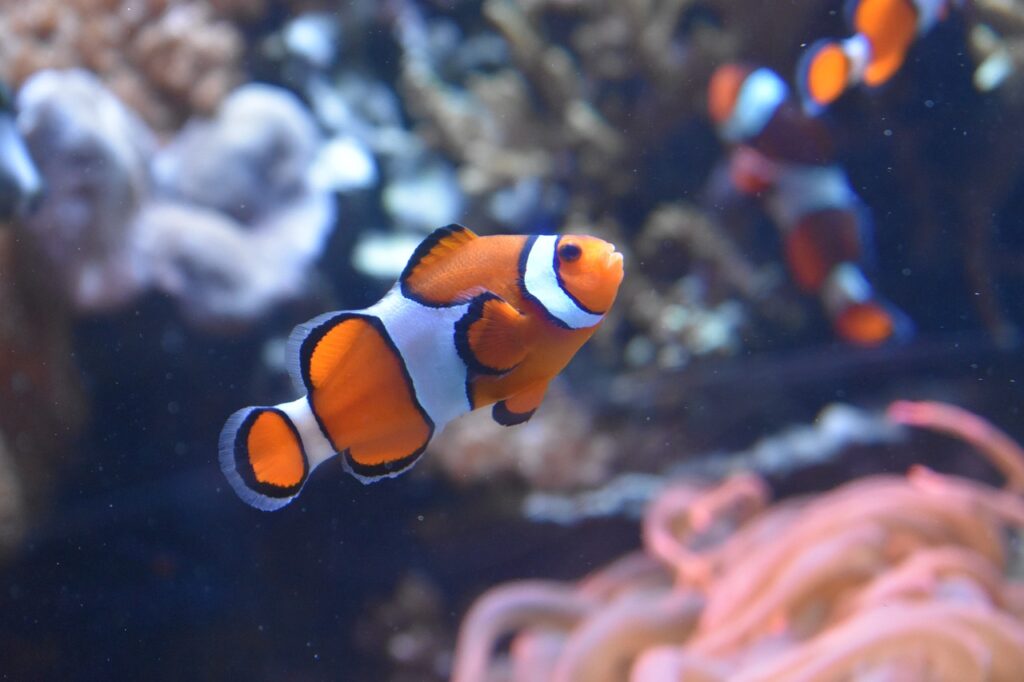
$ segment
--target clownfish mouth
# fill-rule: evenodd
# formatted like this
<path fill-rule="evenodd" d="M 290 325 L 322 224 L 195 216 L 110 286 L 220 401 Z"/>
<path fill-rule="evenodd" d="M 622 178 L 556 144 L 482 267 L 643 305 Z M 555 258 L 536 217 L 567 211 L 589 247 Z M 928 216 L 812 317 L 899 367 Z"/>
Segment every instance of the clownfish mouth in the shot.
<path fill-rule="evenodd" d="M 617 251 L 613 247 L 612 251 L 607 255 L 606 266 L 609 272 L 617 273 L 620 282 L 623 275 L 623 254 Z"/>

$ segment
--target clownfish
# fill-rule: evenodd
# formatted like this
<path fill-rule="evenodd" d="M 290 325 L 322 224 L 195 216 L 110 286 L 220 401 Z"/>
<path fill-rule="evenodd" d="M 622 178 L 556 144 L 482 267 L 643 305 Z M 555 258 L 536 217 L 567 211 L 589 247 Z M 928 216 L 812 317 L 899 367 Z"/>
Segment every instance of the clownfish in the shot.
<path fill-rule="evenodd" d="M 903 313 L 877 296 L 859 265 L 864 259 L 869 232 L 867 210 L 852 188 L 843 169 L 835 162 L 830 135 L 820 120 L 806 115 L 792 101 L 786 83 L 770 69 L 741 64 L 727 64 L 716 69 L 709 86 L 709 111 L 722 140 L 732 146 L 729 167 L 731 181 L 741 192 L 762 197 L 764 207 L 782 235 L 788 271 L 800 290 L 819 297 L 837 335 L 851 344 L 866 346 L 877 345 L 909 331 L 909 323 Z"/>
<path fill-rule="evenodd" d="M 42 178 L 29 153 L 17 127 L 15 107 L 10 91 L 4 83 L 0 82 L 0 222 L 25 214 L 40 197 L 43 187 Z"/>
<path fill-rule="evenodd" d="M 291 379 L 305 395 L 294 401 L 270 407 L 248 407 L 233 414 L 222 429 L 219 445 L 220 466 L 235 492 L 248 504 L 263 510 L 279 509 L 298 495 L 313 469 L 337 454 L 350 474 L 365 483 L 396 476 L 413 467 L 434 435 L 456 416 L 490 404 L 494 421 L 509 426 L 526 422 L 540 405 L 548 385 L 596 330 L 614 301 L 623 276 L 623 257 L 612 244 L 591 236 L 478 236 L 464 226 L 453 225 L 436 230 L 416 248 L 398 281 L 380 301 L 364 310 L 328 312 L 294 328 L 286 347 Z"/>
<path fill-rule="evenodd" d="M 962 6 L 963 0 L 847 0 L 845 15 L 854 35 L 844 40 L 822 39 L 811 45 L 801 58 L 797 70 L 798 89 L 805 108 L 810 114 L 816 114 L 833 102 L 849 87 L 862 82 L 870 87 L 878 86 L 889 80 L 901 67 L 914 40 L 930 31 L 937 23 L 944 20 L 953 6 Z"/>

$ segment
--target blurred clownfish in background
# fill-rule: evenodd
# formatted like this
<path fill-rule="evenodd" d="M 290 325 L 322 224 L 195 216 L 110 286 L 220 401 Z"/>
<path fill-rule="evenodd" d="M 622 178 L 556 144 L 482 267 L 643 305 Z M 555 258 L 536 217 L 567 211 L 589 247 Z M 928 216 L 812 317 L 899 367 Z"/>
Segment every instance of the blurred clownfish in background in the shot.
<path fill-rule="evenodd" d="M 40 196 L 43 186 L 40 174 L 32 159 L 18 130 L 15 118 L 14 103 L 10 91 L 4 83 L 0 81 L 0 223 L 24 214 Z"/>
<path fill-rule="evenodd" d="M 953 6 L 963 6 L 963 0 L 847 0 L 845 12 L 848 24 L 855 34 L 844 40 L 822 39 L 811 45 L 799 62 L 797 73 L 798 89 L 807 113 L 816 114 L 840 97 L 848 87 L 862 82 L 869 86 L 878 86 L 889 80 L 901 67 L 914 40 L 930 31 L 938 22 L 944 20 Z"/>
<path fill-rule="evenodd" d="M 839 338 L 860 346 L 873 346 L 910 332 L 909 319 L 891 304 L 879 298 L 861 269 L 870 235 L 866 208 L 851 188 L 844 172 L 835 162 L 830 135 L 820 120 L 805 115 L 790 97 L 787 85 L 771 69 L 728 63 L 715 70 L 709 88 L 709 110 L 722 140 L 732 146 L 729 171 L 732 184 L 742 192 L 762 197 L 764 206 L 783 236 L 786 259 L 793 280 L 802 291 L 819 296 Z"/>
<path fill-rule="evenodd" d="M 492 417 L 503 426 L 526 422 L 541 403 L 549 384 L 595 331 L 615 299 L 623 274 L 623 258 L 610 243 L 588 236 L 479 236 L 456 224 L 436 230 L 416 249 L 395 286 L 376 304 L 363 310 L 329 312 L 295 328 L 286 349 L 293 382 L 306 394 L 295 401 L 274 406 L 244 408 L 229 418 L 220 436 L 220 465 L 232 487 L 246 503 L 263 510 L 279 509 L 297 496 L 313 469 L 339 453 L 346 469 L 363 483 L 399 475 L 416 463 L 434 434 L 459 415 L 492 404 Z"/>

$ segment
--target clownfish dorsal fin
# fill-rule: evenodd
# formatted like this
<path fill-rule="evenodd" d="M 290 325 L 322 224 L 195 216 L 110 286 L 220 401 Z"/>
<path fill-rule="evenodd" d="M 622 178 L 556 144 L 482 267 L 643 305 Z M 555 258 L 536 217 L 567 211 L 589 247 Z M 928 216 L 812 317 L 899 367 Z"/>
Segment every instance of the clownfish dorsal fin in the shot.
<path fill-rule="evenodd" d="M 458 353 L 472 373 L 493 375 L 502 374 L 512 370 L 525 358 L 530 348 L 526 331 L 526 318 L 513 306 L 496 294 L 486 291 L 473 298 L 465 314 L 455 325 L 455 342 Z"/>
<path fill-rule="evenodd" d="M 419 299 L 417 292 L 423 282 L 428 281 L 433 273 L 445 267 L 450 257 L 466 244 L 478 238 L 472 230 L 459 224 L 452 224 L 435 230 L 421 242 L 413 253 L 399 278 L 402 294 L 415 300 Z"/>
<path fill-rule="evenodd" d="M 548 382 L 541 382 L 522 390 L 506 399 L 496 402 L 492 409 L 492 418 L 499 424 L 506 426 L 512 426 L 526 422 L 531 418 L 543 400 L 548 387 Z"/>

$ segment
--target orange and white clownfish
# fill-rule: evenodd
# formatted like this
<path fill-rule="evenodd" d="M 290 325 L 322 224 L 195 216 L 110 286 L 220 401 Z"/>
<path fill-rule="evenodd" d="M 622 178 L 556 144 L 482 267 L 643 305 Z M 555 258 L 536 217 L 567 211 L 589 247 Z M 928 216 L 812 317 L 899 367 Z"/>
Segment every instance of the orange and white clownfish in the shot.
<path fill-rule="evenodd" d="M 798 88 L 805 108 L 810 114 L 816 114 L 833 102 L 849 87 L 862 82 L 870 87 L 878 86 L 889 80 L 902 65 L 913 41 L 928 32 L 939 22 L 945 19 L 953 6 L 963 6 L 963 0 L 846 0 L 846 21 L 855 34 L 844 40 L 823 39 L 812 44 L 800 59 L 797 71 Z"/>
<path fill-rule="evenodd" d="M 910 331 L 905 315 L 878 297 L 859 265 L 864 259 L 869 231 L 867 212 L 841 167 L 835 163 L 831 137 L 822 122 L 805 114 L 796 106 L 784 81 L 770 69 L 741 64 L 727 64 L 716 69 L 709 86 L 709 110 L 722 141 L 730 145 L 729 174 L 733 185 L 742 192 L 759 197 L 783 238 L 787 265 L 793 279 L 802 291 L 819 297 L 838 337 L 856 345 L 873 346 Z"/>
<path fill-rule="evenodd" d="M 786 262 L 792 279 L 803 292 L 818 296 L 837 336 L 849 343 L 860 346 L 876 346 L 894 338 L 906 338 L 912 326 L 905 314 L 880 296 L 864 274 L 861 264 L 864 260 L 869 231 L 867 209 L 851 188 L 845 172 L 837 165 L 819 166 L 776 164 L 766 202 L 767 211 L 783 235 Z"/>
<path fill-rule="evenodd" d="M 294 401 L 270 407 L 247 407 L 230 416 L 221 433 L 219 447 L 220 466 L 235 492 L 248 504 L 263 510 L 279 509 L 298 495 L 313 469 L 338 454 L 348 472 L 364 483 L 400 475 L 414 465 L 434 435 L 456 416 L 492 404 L 492 417 L 503 426 L 526 422 L 541 403 L 548 385 L 593 334 L 614 301 L 623 276 L 623 260 L 612 244 L 591 236 L 478 236 L 463 226 L 453 225 L 436 230 L 416 249 L 398 281 L 379 302 L 363 310 L 329 312 L 296 327 L 287 344 L 288 363 L 294 383 L 305 395 Z"/>
<path fill-rule="evenodd" d="M 715 70 L 709 83 L 708 94 L 709 113 L 721 140 L 732 147 L 748 146 L 770 159 L 805 164 L 824 164 L 833 162 L 835 155 L 831 132 L 821 120 L 806 115 L 792 99 L 788 85 L 771 69 L 746 63 L 726 63 Z"/>

